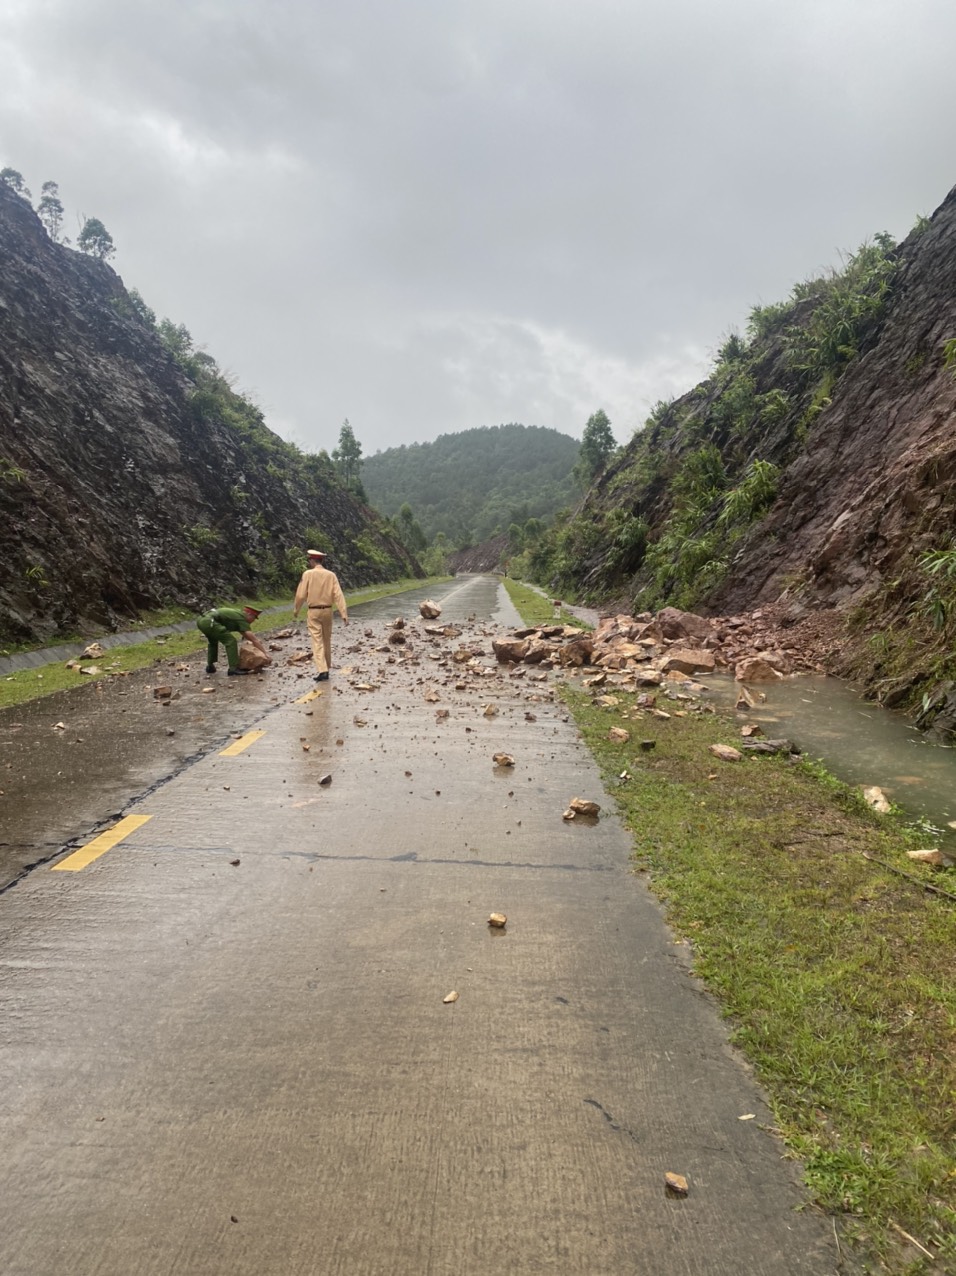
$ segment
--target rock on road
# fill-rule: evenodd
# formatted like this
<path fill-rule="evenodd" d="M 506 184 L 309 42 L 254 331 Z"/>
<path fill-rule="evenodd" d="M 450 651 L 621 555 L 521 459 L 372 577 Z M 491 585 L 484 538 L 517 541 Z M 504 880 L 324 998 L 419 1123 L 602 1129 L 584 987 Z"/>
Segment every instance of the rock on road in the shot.
<path fill-rule="evenodd" d="M 7 1276 L 481 1276 L 548 1272 L 568 1276 L 819 1276 L 839 1270 L 830 1222 L 810 1209 L 774 1135 L 769 1111 L 642 880 L 629 869 L 630 842 L 548 674 L 514 678 L 494 664 L 491 624 L 519 624 L 498 582 L 478 577 L 446 587 L 439 622 L 423 622 L 404 596 L 336 631 L 332 680 L 317 687 L 284 660 L 265 679 L 230 679 L 239 739 L 227 755 L 219 739 L 122 810 L 143 822 L 76 873 L 40 864 L 0 898 L 0 1200 L 0 1270 Z M 562 813 L 575 795 L 601 803 L 599 823 L 563 822 Z M 390 644 L 387 617 L 404 613 L 406 642 Z M 461 635 L 425 635 L 424 623 L 460 627 Z M 665 1189 L 666 1173 L 687 1179 L 687 1196 Z M 495 766 L 494 753 L 511 754 L 515 766 Z"/>

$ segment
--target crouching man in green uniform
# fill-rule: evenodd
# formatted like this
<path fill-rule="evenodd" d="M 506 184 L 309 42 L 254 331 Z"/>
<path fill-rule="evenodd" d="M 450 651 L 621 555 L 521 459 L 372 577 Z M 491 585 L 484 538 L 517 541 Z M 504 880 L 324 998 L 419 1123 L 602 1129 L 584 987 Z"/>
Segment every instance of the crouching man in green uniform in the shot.
<path fill-rule="evenodd" d="M 215 673 L 218 656 L 218 647 L 221 642 L 227 653 L 229 675 L 241 675 L 250 672 L 239 668 L 239 652 L 236 634 L 247 637 L 268 657 L 267 649 L 258 637 L 251 632 L 251 624 L 260 616 L 260 611 L 252 607 L 231 607 L 227 606 L 213 609 L 197 621 L 197 627 L 208 639 L 206 674 Z"/>

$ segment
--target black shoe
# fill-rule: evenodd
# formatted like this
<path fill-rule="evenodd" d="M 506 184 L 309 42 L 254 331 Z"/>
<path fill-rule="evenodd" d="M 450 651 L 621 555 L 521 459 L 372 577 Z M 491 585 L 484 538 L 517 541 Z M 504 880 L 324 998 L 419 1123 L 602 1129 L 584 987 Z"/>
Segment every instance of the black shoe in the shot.
<path fill-rule="evenodd" d="M 213 674 L 217 672 L 217 666 L 213 664 L 214 665 L 207 665 L 206 669 L 205 671 L 207 675 Z"/>
<path fill-rule="evenodd" d="M 227 676 L 232 676 L 247 675 L 250 671 L 243 669 L 236 668 L 234 669 L 231 668 L 227 670 Z"/>

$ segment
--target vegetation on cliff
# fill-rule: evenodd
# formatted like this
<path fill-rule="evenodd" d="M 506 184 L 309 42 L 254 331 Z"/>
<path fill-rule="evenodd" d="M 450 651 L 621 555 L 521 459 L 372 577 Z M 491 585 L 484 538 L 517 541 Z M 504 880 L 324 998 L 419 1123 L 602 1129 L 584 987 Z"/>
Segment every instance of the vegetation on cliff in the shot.
<path fill-rule="evenodd" d="M 327 453 L 306 454 L 268 429 L 261 409 L 232 385 L 211 356 L 196 347 L 186 327 L 157 317 L 136 292 L 128 292 L 92 240 L 84 254 L 58 243 L 23 195 L 8 180 L 0 181 L 0 565 L 0 641 L 25 642 L 122 624 L 144 609 L 178 604 L 197 609 L 224 598 L 275 593 L 291 587 L 304 564 L 304 550 L 312 545 L 328 551 L 346 588 L 422 574 L 419 565 L 385 521 L 360 500 Z"/>
<path fill-rule="evenodd" d="M 847 626 L 841 670 L 864 674 L 880 696 L 914 695 L 927 681 L 953 673 L 956 608 L 953 519 L 956 508 L 956 383 L 951 372 L 956 350 L 956 191 L 930 219 L 923 219 L 901 246 L 881 234 L 846 259 L 841 269 L 797 285 L 785 302 L 753 308 L 744 335 L 734 332 L 722 343 L 711 376 L 674 402 L 658 404 L 641 431 L 600 471 L 580 507 L 561 518 L 508 569 L 566 595 L 640 611 L 671 605 L 713 613 L 787 600 L 796 610 L 836 609 Z"/>

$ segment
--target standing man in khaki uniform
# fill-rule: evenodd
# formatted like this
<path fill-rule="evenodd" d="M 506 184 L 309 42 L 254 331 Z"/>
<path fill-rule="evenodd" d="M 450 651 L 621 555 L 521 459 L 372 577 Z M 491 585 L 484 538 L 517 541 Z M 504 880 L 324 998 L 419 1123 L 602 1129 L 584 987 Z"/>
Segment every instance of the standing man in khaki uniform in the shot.
<path fill-rule="evenodd" d="M 315 681 L 328 680 L 331 661 L 332 606 L 336 606 L 345 625 L 349 624 L 346 602 L 336 575 L 322 566 L 327 555 L 317 550 L 307 550 L 309 568 L 303 574 L 296 592 L 293 609 L 293 619 L 297 620 L 300 609 L 306 605 L 308 609 L 307 621 L 317 673 Z"/>

